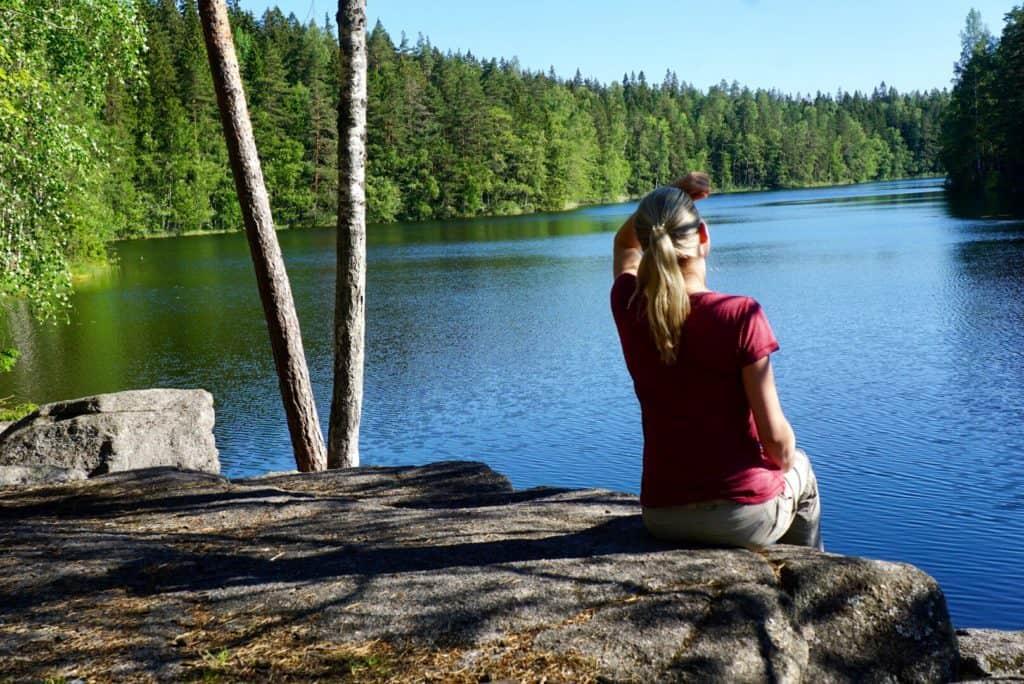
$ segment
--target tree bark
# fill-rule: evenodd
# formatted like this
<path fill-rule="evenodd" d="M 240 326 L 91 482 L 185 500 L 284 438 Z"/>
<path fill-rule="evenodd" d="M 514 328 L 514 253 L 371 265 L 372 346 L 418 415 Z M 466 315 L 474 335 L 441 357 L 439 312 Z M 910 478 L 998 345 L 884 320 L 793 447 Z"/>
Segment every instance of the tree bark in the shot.
<path fill-rule="evenodd" d="M 334 383 L 329 432 L 328 466 L 332 468 L 351 467 L 359 465 L 359 437 L 363 384 L 365 311 L 365 262 L 366 258 L 365 189 L 367 80 L 367 65 L 365 0 L 340 0 L 337 21 L 340 36 L 341 80 L 338 117 L 339 139 L 338 167 L 339 171 Z"/>
<path fill-rule="evenodd" d="M 264 312 L 297 467 L 302 472 L 324 470 L 326 465 L 324 444 L 317 414 L 290 285 L 274 228 L 269 201 L 256 148 L 224 0 L 198 0 L 208 55 L 236 188 L 240 203 Z"/>

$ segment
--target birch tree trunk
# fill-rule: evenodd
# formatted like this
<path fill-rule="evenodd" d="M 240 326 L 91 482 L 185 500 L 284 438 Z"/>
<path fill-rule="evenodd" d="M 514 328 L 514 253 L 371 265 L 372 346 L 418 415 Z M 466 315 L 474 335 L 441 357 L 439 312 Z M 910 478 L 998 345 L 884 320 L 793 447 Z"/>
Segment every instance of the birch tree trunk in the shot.
<path fill-rule="evenodd" d="M 267 193 L 256 148 L 224 0 L 199 0 L 199 7 L 208 55 L 237 193 L 240 203 L 264 312 L 297 467 L 302 472 L 324 470 L 326 465 L 325 452 L 289 281 L 275 232 Z"/>
<path fill-rule="evenodd" d="M 365 305 L 365 261 L 366 257 L 365 192 L 367 68 L 365 0 L 339 0 L 337 20 L 340 41 L 341 75 L 338 122 L 339 136 L 338 169 L 339 173 L 338 196 L 337 277 L 336 287 L 334 385 L 329 430 L 328 466 L 332 468 L 352 467 L 359 465 L 359 433 L 363 388 Z"/>

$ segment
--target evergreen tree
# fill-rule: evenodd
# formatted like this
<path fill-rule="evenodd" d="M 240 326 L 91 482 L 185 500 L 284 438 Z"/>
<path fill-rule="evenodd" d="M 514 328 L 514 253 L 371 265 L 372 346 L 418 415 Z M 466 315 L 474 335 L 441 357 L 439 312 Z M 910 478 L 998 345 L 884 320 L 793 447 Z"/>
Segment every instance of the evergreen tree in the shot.
<path fill-rule="evenodd" d="M 994 136 L 991 127 L 995 106 L 993 94 L 995 71 L 995 43 L 992 36 L 982 22 L 980 13 L 973 8 L 968 15 L 965 29 L 961 34 L 962 50 L 960 59 L 955 66 L 956 79 L 946 123 L 943 159 L 954 185 L 981 187 L 990 177 L 994 170 Z"/>
<path fill-rule="evenodd" d="M 1004 177 L 1004 186 L 1017 195 L 1024 195 L 1024 7 L 1016 7 L 1007 14 L 1005 27 L 1000 39 L 997 55 L 999 94 L 999 110 L 997 124 L 1001 145 L 1000 154 Z"/>
<path fill-rule="evenodd" d="M 312 175 L 310 190 L 312 205 L 309 209 L 308 222 L 315 225 L 326 225 L 336 214 L 337 166 L 336 89 L 334 76 L 337 72 L 336 55 L 329 20 L 325 19 L 324 27 L 320 28 L 311 23 L 304 37 L 303 45 L 306 75 L 309 85 L 309 102 L 308 161 Z"/>

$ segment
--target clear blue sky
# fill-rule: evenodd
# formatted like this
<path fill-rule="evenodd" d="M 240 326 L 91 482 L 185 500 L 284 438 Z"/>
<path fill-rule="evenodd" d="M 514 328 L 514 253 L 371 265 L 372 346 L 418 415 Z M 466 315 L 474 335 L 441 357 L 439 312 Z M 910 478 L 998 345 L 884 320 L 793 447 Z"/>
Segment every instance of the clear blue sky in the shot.
<path fill-rule="evenodd" d="M 479 57 L 518 57 L 523 67 L 535 70 L 553 66 L 560 76 L 571 77 L 576 70 L 605 82 L 620 80 L 624 72 L 643 70 L 650 81 L 660 82 L 667 68 L 675 69 L 680 78 L 702 88 L 725 79 L 753 87 L 775 88 L 787 93 L 846 90 L 871 91 L 881 80 L 902 90 L 948 87 L 959 52 L 959 35 L 970 7 L 977 7 L 993 34 L 1001 33 L 1004 14 L 1017 4 L 1011 0 L 817 0 L 722 0 L 698 3 L 691 0 L 589 0 L 516 0 L 497 3 L 492 0 L 367 0 L 370 26 L 379 18 L 397 43 L 403 30 L 413 43 L 421 32 L 442 50 L 470 51 Z M 338 3 L 327 0 L 240 0 L 243 7 L 259 15 L 273 4 L 304 21 L 311 17 L 322 23 L 325 11 L 334 16 Z"/>

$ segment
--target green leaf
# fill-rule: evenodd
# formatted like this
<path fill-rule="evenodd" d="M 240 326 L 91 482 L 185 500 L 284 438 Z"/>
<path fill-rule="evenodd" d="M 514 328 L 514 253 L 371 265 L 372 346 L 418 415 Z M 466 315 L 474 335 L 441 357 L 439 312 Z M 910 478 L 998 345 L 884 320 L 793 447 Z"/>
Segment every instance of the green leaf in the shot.
<path fill-rule="evenodd" d="M 9 348 L 7 349 L 0 349 L 0 372 L 8 372 L 12 370 L 15 364 L 20 357 L 20 352 L 14 348 Z"/>

